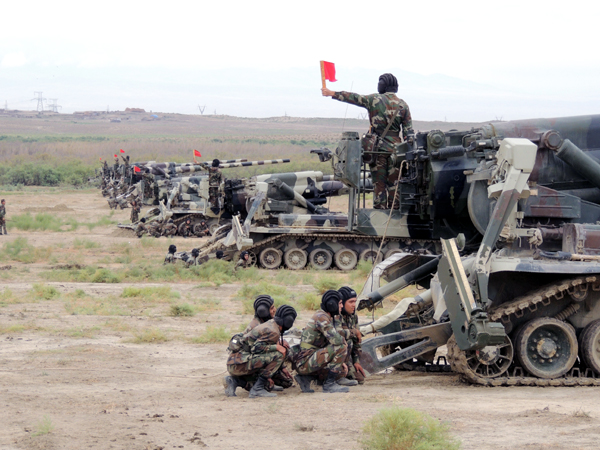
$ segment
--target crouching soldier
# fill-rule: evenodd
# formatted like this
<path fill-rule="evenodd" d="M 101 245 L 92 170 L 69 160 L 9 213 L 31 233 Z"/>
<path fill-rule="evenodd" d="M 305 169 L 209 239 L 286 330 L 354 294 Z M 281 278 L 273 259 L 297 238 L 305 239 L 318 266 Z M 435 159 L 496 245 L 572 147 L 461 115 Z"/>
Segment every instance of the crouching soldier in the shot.
<path fill-rule="evenodd" d="M 176 246 L 172 244 L 168 247 L 168 252 L 164 260 L 163 265 L 165 265 L 169 263 L 173 264 L 176 262 L 175 258 L 175 254 L 177 250 Z"/>
<path fill-rule="evenodd" d="M 268 295 L 260 295 L 256 297 L 253 307 L 254 306 L 255 315 L 244 331 L 244 335 L 248 333 L 257 326 L 261 324 L 266 322 L 274 317 L 276 310 L 274 303 L 274 299 Z"/>
<path fill-rule="evenodd" d="M 365 379 L 365 373 L 360 363 L 361 345 L 362 335 L 358 327 L 358 318 L 355 312 L 357 300 L 357 294 L 352 288 L 345 286 L 338 290 L 342 298 L 342 306 L 340 318 L 341 326 L 336 327 L 340 333 L 346 340 L 348 347 L 347 357 L 345 363 L 348 369 L 348 373 L 347 377 L 342 378 L 337 381 L 339 385 L 350 386 L 358 384 L 363 384 Z"/>
<path fill-rule="evenodd" d="M 236 387 L 247 387 L 249 381 L 257 376 L 258 377 L 250 390 L 249 397 L 273 397 L 277 395 L 266 390 L 272 384 L 271 379 L 284 362 L 288 349 L 282 338 L 282 334 L 293 326 L 297 314 L 294 308 L 286 304 L 277 309 L 274 318 L 256 327 L 248 333 L 238 337 L 236 341 L 236 347 L 232 347 L 233 338 L 229 349 L 235 349 L 227 360 L 227 369 L 230 375 L 224 378 L 225 392 L 227 396 L 235 396 Z"/>
<path fill-rule="evenodd" d="M 342 297 L 338 291 L 329 290 L 322 296 L 321 308 L 312 317 L 302 332 L 300 350 L 295 359 L 296 370 L 298 374 L 295 378 L 303 392 L 315 392 L 310 387 L 310 383 L 317 380 L 321 372 L 326 372 L 326 377 L 323 386 L 323 392 L 334 393 L 349 391 L 348 387 L 340 386 L 335 380 L 344 376 L 346 371 L 344 362 L 347 355 L 347 345 L 344 338 L 334 327 L 334 317 L 340 314 L 342 302 Z"/>

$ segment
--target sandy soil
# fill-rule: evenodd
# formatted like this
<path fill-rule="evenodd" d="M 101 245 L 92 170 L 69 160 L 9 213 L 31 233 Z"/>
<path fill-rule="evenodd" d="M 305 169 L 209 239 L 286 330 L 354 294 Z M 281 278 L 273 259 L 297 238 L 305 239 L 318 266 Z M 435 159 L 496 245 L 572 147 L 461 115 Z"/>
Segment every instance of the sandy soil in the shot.
<path fill-rule="evenodd" d="M 373 376 L 347 394 L 302 394 L 297 386 L 272 399 L 250 399 L 242 390 L 236 399 L 224 397 L 222 383 L 227 355 L 224 344 L 194 345 L 187 338 L 196 336 L 209 325 L 226 324 L 233 330 L 251 318 L 239 313 L 239 304 L 233 298 L 240 286 L 199 287 L 194 283 L 170 284 L 183 296 L 220 298 L 221 309 L 200 313 L 193 317 L 171 317 L 159 308 L 136 311 L 127 316 L 69 315 L 64 308 L 64 296 L 78 288 L 93 296 L 118 295 L 126 284 L 51 283 L 62 295 L 50 301 L 28 301 L 0 306 L 0 331 L 23 325 L 23 331 L 0 333 L 0 449 L 161 449 L 184 448 L 242 449 L 263 448 L 300 449 L 357 449 L 364 421 L 385 406 L 396 405 L 418 409 L 448 423 L 454 435 L 462 440 L 464 449 L 595 449 L 600 438 L 600 406 L 597 388 L 485 388 L 463 384 L 456 375 L 391 371 Z M 95 191 L 33 195 L 29 193 L 5 194 L 9 216 L 29 211 L 33 213 L 44 211 L 89 222 L 109 214 L 108 206 Z M 9 236 L 1 236 L 1 243 L 25 236 L 30 244 L 40 247 L 57 247 L 56 254 L 72 252 L 75 239 L 101 242 L 103 248 L 79 251 L 84 264 L 95 262 L 96 253 L 110 253 L 111 246 L 125 245 L 135 239 L 108 226 L 93 228 L 81 227 L 75 232 L 22 232 L 14 229 Z M 38 273 L 53 266 L 49 261 L 30 264 L 0 261 L 0 265 L 11 264 L 11 270 L 2 271 L 1 286 L 17 294 L 29 291 L 33 283 L 42 281 Z M 173 338 L 166 343 L 133 344 L 131 329 L 159 328 Z M 164 248 L 149 249 L 149 258 L 160 264 Z M 52 422 L 53 430 L 39 434 L 44 416 Z M 127 221 L 128 210 L 115 213 L 116 220 Z M 288 289 L 300 292 L 311 290 L 312 286 L 292 286 Z M 300 326 L 310 317 L 307 311 L 299 315 Z M 177 239 L 177 245 L 191 246 L 189 240 Z"/>

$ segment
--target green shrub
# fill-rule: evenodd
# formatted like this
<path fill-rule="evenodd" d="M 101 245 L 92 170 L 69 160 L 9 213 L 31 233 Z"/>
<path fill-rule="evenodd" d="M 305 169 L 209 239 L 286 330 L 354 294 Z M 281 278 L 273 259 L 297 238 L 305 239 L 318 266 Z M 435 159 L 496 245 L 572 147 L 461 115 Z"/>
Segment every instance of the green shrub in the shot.
<path fill-rule="evenodd" d="M 288 292 L 285 286 L 275 285 L 262 280 L 257 284 L 244 284 L 242 288 L 237 292 L 236 297 L 242 300 L 244 314 L 254 314 L 253 302 L 258 295 L 266 294 L 272 296 L 275 302 L 275 306 L 278 307 L 284 304 L 290 304 L 294 303 L 290 299 L 291 296 Z"/>
<path fill-rule="evenodd" d="M 34 297 L 38 299 L 49 300 L 59 296 L 60 294 L 58 290 L 52 286 L 50 286 L 43 284 L 34 283 L 33 285 L 32 292 L 31 292 Z"/>
<path fill-rule="evenodd" d="M 185 304 L 177 305 L 172 305 L 170 309 L 170 315 L 173 316 L 177 316 L 190 317 L 195 315 L 195 311 L 194 307 L 186 303 Z"/>
<path fill-rule="evenodd" d="M 321 296 L 317 294 L 313 293 L 303 293 L 297 302 L 300 308 L 304 310 L 315 311 L 320 308 L 321 300 Z"/>
<path fill-rule="evenodd" d="M 180 294 L 176 291 L 172 291 L 170 286 L 146 287 L 135 287 L 131 286 L 124 289 L 121 295 L 122 298 L 141 298 L 147 300 L 163 300 L 176 299 L 180 298 Z"/>
<path fill-rule="evenodd" d="M 231 333 L 226 330 L 224 326 L 210 326 L 198 337 L 191 340 L 195 343 L 207 344 L 210 343 L 219 343 L 228 342 L 231 337 Z"/>
<path fill-rule="evenodd" d="M 337 279 L 332 276 L 326 275 L 318 278 L 316 282 L 314 282 L 314 286 L 320 294 L 324 293 L 328 290 L 336 290 L 341 287 L 340 283 Z"/>
<path fill-rule="evenodd" d="M 391 407 L 381 410 L 365 424 L 363 431 L 365 436 L 361 441 L 363 450 L 455 450 L 460 448 L 460 443 L 451 436 L 447 424 L 441 423 L 427 414 L 408 408 Z"/>
<path fill-rule="evenodd" d="M 169 339 L 160 329 L 154 328 L 146 329 L 139 332 L 134 333 L 134 343 L 159 343 L 168 341 Z"/>
<path fill-rule="evenodd" d="M 19 237 L 4 244 L 0 253 L 0 261 L 16 261 L 26 263 L 32 263 L 39 260 L 46 260 L 50 258 L 52 254 L 51 248 L 47 248 L 41 247 L 37 248 L 29 244 L 27 239 L 23 237 Z"/>
<path fill-rule="evenodd" d="M 53 215 L 46 213 L 39 213 L 32 216 L 29 212 L 11 217 L 10 227 L 25 231 L 60 231 L 61 226 L 63 225 L 63 221 L 59 218 Z"/>
<path fill-rule="evenodd" d="M 85 239 L 81 240 L 79 239 L 75 239 L 73 244 L 74 248 L 79 249 L 85 248 L 86 249 L 100 248 L 101 246 L 99 243 L 95 242 Z"/>
<path fill-rule="evenodd" d="M 89 281 L 95 283 L 117 283 L 121 282 L 122 276 L 114 273 L 110 269 L 102 268 L 98 268 L 95 273 L 91 276 Z"/>

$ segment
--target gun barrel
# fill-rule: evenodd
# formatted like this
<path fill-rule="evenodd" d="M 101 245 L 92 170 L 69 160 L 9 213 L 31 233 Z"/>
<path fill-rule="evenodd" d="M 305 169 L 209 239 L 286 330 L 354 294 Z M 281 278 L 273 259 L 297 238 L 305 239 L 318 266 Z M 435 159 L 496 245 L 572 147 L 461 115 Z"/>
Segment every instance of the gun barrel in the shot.
<path fill-rule="evenodd" d="M 273 160 L 253 161 L 234 163 L 230 163 L 220 164 L 219 168 L 226 168 L 243 167 L 263 165 L 279 164 L 283 163 L 287 163 L 291 162 L 290 159 L 277 159 Z"/>

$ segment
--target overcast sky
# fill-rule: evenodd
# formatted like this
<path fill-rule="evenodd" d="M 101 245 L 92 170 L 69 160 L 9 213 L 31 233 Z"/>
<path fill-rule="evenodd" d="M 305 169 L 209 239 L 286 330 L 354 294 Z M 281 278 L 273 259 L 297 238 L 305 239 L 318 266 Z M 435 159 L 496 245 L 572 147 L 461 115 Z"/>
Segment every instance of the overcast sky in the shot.
<path fill-rule="evenodd" d="M 158 112 L 199 113 L 198 105 L 207 106 L 204 113 L 256 117 L 280 116 L 359 117 L 361 109 L 320 97 L 319 59 L 335 62 L 338 82 L 328 84 L 332 89 L 374 93 L 379 73 L 394 72 L 400 81 L 399 95 L 409 103 L 414 119 L 481 121 L 498 118 L 513 119 L 600 113 L 600 58 L 592 46 L 597 42 L 600 2 L 521 1 L 486 2 L 476 1 L 398 1 L 360 2 L 344 0 L 287 2 L 281 1 L 131 1 L 73 2 L 57 0 L 51 2 L 25 1 L 3 4 L 0 31 L 0 108 L 35 109 L 33 91 L 42 91 L 45 98 L 58 100 L 63 112 L 140 107 Z"/>

